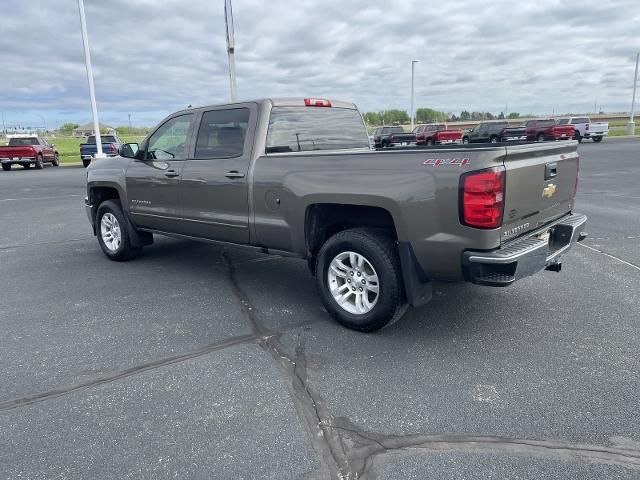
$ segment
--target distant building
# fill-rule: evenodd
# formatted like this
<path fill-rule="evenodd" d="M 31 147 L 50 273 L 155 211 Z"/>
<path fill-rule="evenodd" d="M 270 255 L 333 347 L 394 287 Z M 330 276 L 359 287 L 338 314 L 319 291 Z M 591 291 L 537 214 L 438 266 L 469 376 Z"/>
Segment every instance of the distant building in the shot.
<path fill-rule="evenodd" d="M 95 134 L 94 130 L 94 126 L 92 122 L 80 126 L 72 131 L 73 137 L 84 137 Z M 115 134 L 115 128 L 105 124 L 101 123 L 99 125 L 101 134 Z"/>

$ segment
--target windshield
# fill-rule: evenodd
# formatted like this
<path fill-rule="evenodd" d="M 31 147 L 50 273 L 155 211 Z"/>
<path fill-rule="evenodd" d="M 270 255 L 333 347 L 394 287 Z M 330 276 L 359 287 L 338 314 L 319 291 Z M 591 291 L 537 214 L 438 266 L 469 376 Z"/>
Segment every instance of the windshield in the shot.
<path fill-rule="evenodd" d="M 32 137 L 30 138 L 14 138 L 10 139 L 8 145 L 11 146 L 24 146 L 39 145 L 38 139 L 36 137 Z"/>
<path fill-rule="evenodd" d="M 101 142 L 104 143 L 117 143 L 115 136 L 111 135 L 101 135 Z M 89 144 L 95 144 L 96 142 L 96 137 L 94 136 L 89 136 L 87 142 Z"/>
<path fill-rule="evenodd" d="M 370 148 L 368 135 L 359 112 L 354 109 L 350 109 L 330 107 L 273 107 L 267 137 L 266 153 L 272 153 L 364 148 Z"/>

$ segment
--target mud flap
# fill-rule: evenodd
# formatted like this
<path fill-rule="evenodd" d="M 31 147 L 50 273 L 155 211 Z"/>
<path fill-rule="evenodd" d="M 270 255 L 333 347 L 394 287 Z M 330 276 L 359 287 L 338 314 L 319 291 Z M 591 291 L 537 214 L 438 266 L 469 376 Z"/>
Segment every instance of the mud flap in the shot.
<path fill-rule="evenodd" d="M 432 297 L 432 284 L 426 276 L 419 265 L 412 248 L 410 242 L 398 242 L 398 248 L 406 296 L 409 304 L 414 307 L 420 306 L 429 302 Z"/>

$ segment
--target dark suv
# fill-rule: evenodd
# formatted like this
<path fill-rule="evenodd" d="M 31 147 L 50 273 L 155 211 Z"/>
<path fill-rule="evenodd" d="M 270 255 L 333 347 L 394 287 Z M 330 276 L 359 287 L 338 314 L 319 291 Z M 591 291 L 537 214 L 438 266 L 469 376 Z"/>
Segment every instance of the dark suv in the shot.
<path fill-rule="evenodd" d="M 477 125 L 472 129 L 465 133 L 462 140 L 464 144 L 473 143 L 496 143 L 506 141 L 514 141 L 526 139 L 526 131 L 525 127 L 509 127 L 508 122 L 485 122 Z"/>
<path fill-rule="evenodd" d="M 376 128 L 373 133 L 373 143 L 375 147 L 390 147 L 396 145 L 406 145 L 415 144 L 416 140 L 416 136 L 415 133 L 405 133 L 403 128 L 400 126 L 387 126 Z"/>

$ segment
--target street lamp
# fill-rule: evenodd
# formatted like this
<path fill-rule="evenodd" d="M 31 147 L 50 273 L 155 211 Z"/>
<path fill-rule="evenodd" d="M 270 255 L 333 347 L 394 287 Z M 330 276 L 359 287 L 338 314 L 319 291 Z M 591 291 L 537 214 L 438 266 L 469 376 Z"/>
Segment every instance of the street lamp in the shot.
<path fill-rule="evenodd" d="M 83 0 L 78 0 L 79 13 L 80 17 L 82 38 L 85 57 L 85 62 L 89 87 L 90 98 L 93 118 L 94 129 L 94 133 L 96 141 L 97 152 L 94 158 L 106 158 L 106 155 L 103 153 L 99 127 L 99 122 L 96 103 L 93 77 L 88 39 L 84 6 Z"/>
<path fill-rule="evenodd" d="M 636 56 L 636 60 L 634 80 L 633 89 L 632 99 L 632 103 L 630 115 L 630 119 L 628 124 L 627 133 L 630 135 L 635 135 L 634 111 L 636 94 L 638 75 L 638 66 L 640 58 L 640 51 Z"/>
<path fill-rule="evenodd" d="M 412 67 L 411 76 L 411 131 L 413 131 L 414 127 L 414 86 L 415 68 L 415 64 L 420 62 L 416 60 L 412 60 L 411 67 Z"/>
<path fill-rule="evenodd" d="M 225 0 L 225 5 L 224 9 L 225 13 L 226 35 L 229 66 L 230 85 L 231 93 L 231 101 L 234 102 L 237 100 L 236 75 L 235 68 L 235 51 L 234 28 L 231 0 Z"/>

